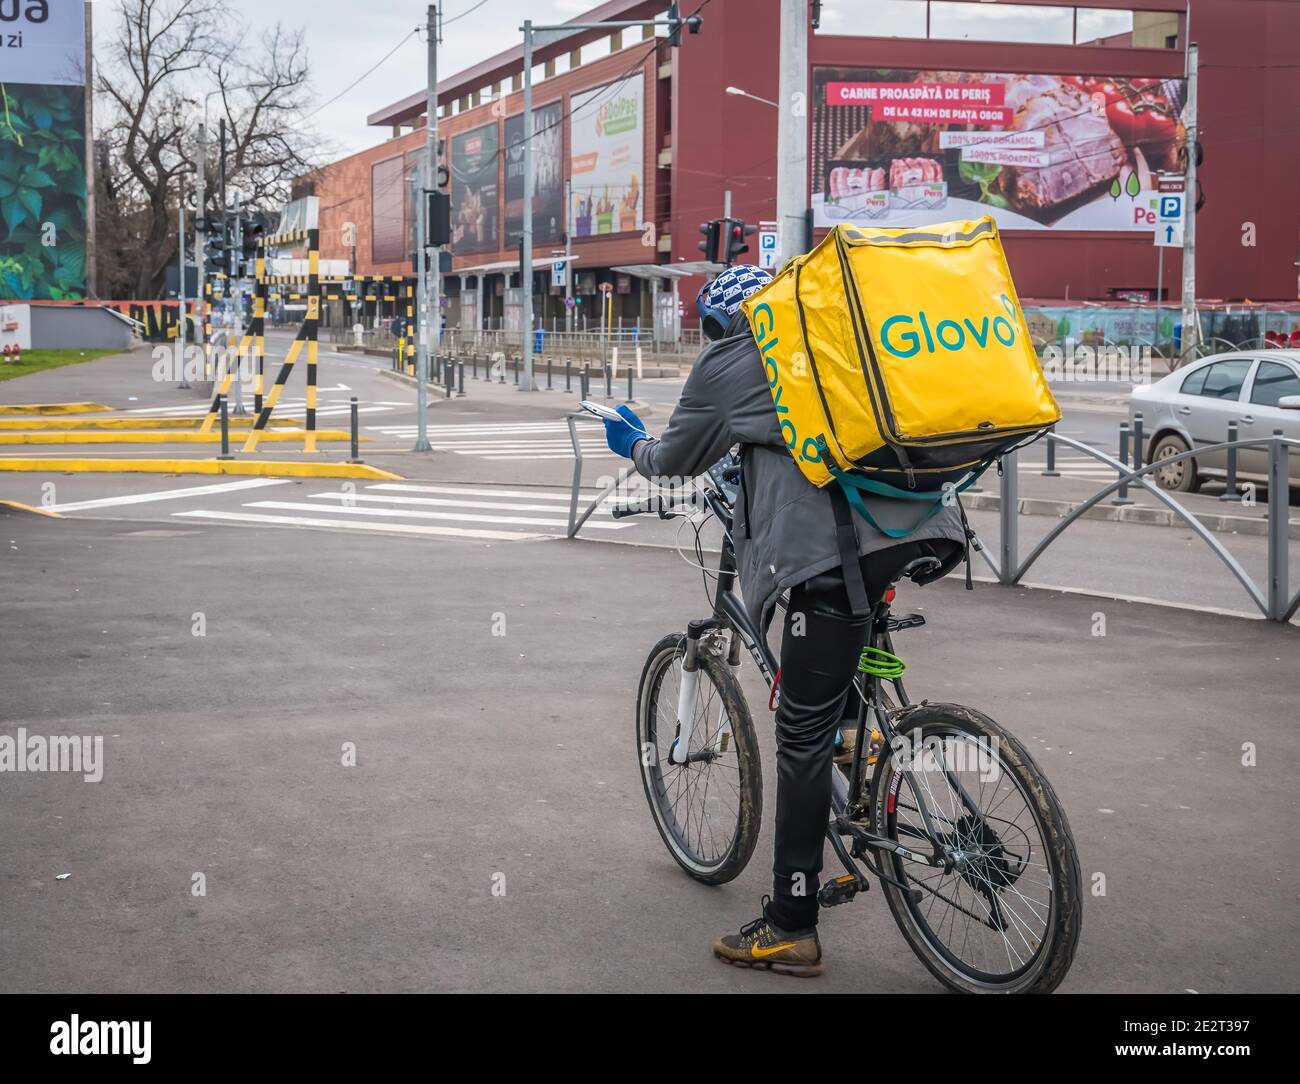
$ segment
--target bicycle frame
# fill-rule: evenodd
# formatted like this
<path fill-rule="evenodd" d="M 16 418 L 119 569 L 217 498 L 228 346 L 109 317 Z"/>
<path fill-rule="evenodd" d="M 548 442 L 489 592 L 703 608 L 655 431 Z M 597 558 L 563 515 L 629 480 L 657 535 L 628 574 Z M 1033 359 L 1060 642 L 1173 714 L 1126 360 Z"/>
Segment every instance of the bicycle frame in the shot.
<path fill-rule="evenodd" d="M 862 859 L 875 876 L 912 892 L 867 859 L 868 850 L 885 851 L 912 862 L 951 870 L 954 860 L 949 847 L 944 844 L 918 787 L 912 787 L 931 851 L 928 855 L 901 845 L 858 822 L 863 813 L 863 750 L 867 749 L 867 718 L 870 711 L 887 743 L 895 744 L 899 736 L 882 694 L 882 682 L 889 679 L 903 711 L 911 704 L 901 678 L 885 679 L 859 672 L 854 678 L 854 689 L 860 699 L 853 766 L 847 784 L 840 772 L 833 772 L 832 818 L 826 832 L 840 861 L 853 879 L 853 888 L 839 890 L 854 892 L 869 886 L 854 859 Z M 671 763 L 685 763 L 692 755 L 678 761 L 677 749 L 689 750 L 700 644 L 707 636 L 731 634 L 726 653 L 729 666 L 737 666 L 741 645 L 747 649 L 772 693 L 771 702 L 779 695 L 779 664 L 763 633 L 753 623 L 734 589 L 737 567 L 732 537 L 732 509 L 721 494 L 705 488 L 700 495 L 725 528 L 711 618 L 689 622 L 678 708 L 679 732 L 668 757 Z M 890 607 L 892 590 L 875 606 L 867 646 L 893 652 Z M 951 770 L 944 769 L 945 776 L 966 807 L 975 815 L 979 810 Z M 904 776 L 914 775 L 911 766 L 901 768 Z M 846 848 L 842 835 L 852 838 L 852 847 Z"/>

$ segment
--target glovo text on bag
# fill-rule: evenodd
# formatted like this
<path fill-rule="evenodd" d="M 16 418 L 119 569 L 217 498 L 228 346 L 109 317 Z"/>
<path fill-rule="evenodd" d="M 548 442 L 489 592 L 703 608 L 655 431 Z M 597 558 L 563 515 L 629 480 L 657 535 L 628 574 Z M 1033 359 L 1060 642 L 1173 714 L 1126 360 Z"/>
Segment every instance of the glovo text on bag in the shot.
<path fill-rule="evenodd" d="M 807 358 L 797 334 L 784 335 L 772 305 L 763 301 L 754 305 L 747 315 L 763 362 L 765 375 L 772 395 L 782 439 L 804 474 L 820 486 L 832 481 L 832 475 L 825 468 L 819 448 L 819 441 L 830 443 L 825 417 L 817 406 L 816 388 Z"/>

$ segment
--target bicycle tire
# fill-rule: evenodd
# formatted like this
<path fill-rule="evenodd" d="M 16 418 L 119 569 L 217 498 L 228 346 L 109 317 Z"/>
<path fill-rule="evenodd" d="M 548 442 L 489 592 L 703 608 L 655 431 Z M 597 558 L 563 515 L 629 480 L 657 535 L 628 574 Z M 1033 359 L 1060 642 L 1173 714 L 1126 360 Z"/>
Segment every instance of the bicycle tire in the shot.
<path fill-rule="evenodd" d="M 1004 770 L 1009 771 L 1037 825 L 1044 848 L 1044 857 L 1050 857 L 1050 912 L 1038 950 L 1028 964 L 1004 981 L 990 981 L 986 973 L 962 966 L 953 953 L 936 944 L 929 921 L 921 917 L 921 905 L 896 885 L 882 880 L 882 888 L 903 937 L 930 973 L 947 988 L 961 993 L 1049 993 L 1061 983 L 1073 962 L 1081 931 L 1081 877 L 1075 844 L 1067 819 L 1054 790 L 1022 743 L 991 718 L 959 704 L 923 703 L 904 710 L 895 721 L 897 732 L 912 741 L 949 730 L 993 742 Z M 896 816 L 889 809 L 890 795 L 898 789 L 900 773 L 892 747 L 877 763 L 872 792 L 872 824 L 879 833 L 897 840 Z M 882 871 L 899 882 L 921 884 L 907 874 L 917 866 L 883 850 L 878 853 Z"/>
<path fill-rule="evenodd" d="M 691 850 L 671 807 L 666 804 L 669 788 L 664 783 L 664 757 L 658 738 L 659 720 L 676 719 L 675 690 L 665 717 L 660 710 L 660 696 L 673 663 L 684 655 L 687 637 L 683 632 L 664 636 L 651 651 L 644 666 L 638 688 L 636 722 L 637 751 L 642 784 L 655 826 L 674 859 L 691 878 L 706 884 L 723 884 L 735 878 L 746 866 L 756 846 L 762 817 L 762 779 L 760 754 L 751 714 L 737 679 L 723 660 L 702 649 L 699 654 L 699 671 L 717 693 L 721 708 L 726 711 L 733 738 L 737 773 L 736 794 L 736 826 L 727 847 L 714 857 L 706 857 Z M 673 771 L 683 771 L 687 766 L 673 766 Z M 659 750 L 654 756 L 648 755 L 650 749 Z"/>

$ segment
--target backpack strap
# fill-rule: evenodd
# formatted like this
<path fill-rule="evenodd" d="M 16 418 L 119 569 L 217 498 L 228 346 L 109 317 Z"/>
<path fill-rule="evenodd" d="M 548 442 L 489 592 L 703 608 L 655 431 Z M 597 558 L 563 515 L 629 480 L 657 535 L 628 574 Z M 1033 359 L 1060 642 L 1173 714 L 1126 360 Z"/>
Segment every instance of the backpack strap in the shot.
<path fill-rule="evenodd" d="M 837 488 L 843 493 L 849 505 L 876 530 L 887 537 L 895 539 L 907 538 L 941 510 L 946 491 L 941 491 L 937 496 L 933 491 L 923 492 L 900 488 L 855 474 L 849 473 L 828 465 L 838 484 Z M 909 529 L 886 528 L 878 524 L 867 508 L 862 496 L 864 490 L 879 496 L 894 499 L 929 502 L 930 506 Z M 989 464 L 985 462 L 976 468 L 960 483 L 952 488 L 952 492 L 959 494 L 974 484 Z"/>
<path fill-rule="evenodd" d="M 836 522 L 836 541 L 842 568 L 842 575 L 846 587 L 852 615 L 858 617 L 869 614 L 871 608 L 858 556 L 858 542 L 850 507 L 850 497 L 847 490 L 840 486 L 832 486 L 828 490 Z"/>

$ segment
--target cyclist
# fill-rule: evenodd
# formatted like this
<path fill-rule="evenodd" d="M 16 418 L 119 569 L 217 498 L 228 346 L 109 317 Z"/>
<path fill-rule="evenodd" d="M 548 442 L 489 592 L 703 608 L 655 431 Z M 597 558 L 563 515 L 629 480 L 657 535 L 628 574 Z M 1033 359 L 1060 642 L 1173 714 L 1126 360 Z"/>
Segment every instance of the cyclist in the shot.
<path fill-rule="evenodd" d="M 870 610 L 908 563 L 921 556 L 937 557 L 941 565 L 918 582 L 940 578 L 959 563 L 966 550 L 965 523 L 955 502 L 945 506 L 900 542 L 853 515 L 859 566 L 844 570 L 837 538 L 837 513 L 828 490 L 816 488 L 804 478 L 784 444 L 761 356 L 739 303 L 772 279 L 764 269 L 733 265 L 701 289 L 695 302 L 703 331 L 712 341 L 697 358 L 661 438 L 652 438 L 631 408 L 618 406 L 623 422 L 605 421 L 607 442 L 612 451 L 632 459 L 639 473 L 651 479 L 696 477 L 739 444 L 743 467 L 733 532 L 742 597 L 755 626 L 767 630 L 779 594 L 790 591 L 780 656 L 779 703 L 776 714 L 777 794 L 772 896 L 763 898 L 761 916 L 713 943 L 714 954 L 730 963 L 800 975 L 819 974 L 822 948 L 817 935 L 819 875 L 831 801 L 831 771 L 839 726 L 846 713 L 847 698 L 870 624 Z M 918 516 L 908 502 L 865 496 L 873 519 L 884 529 L 906 531 Z"/>

